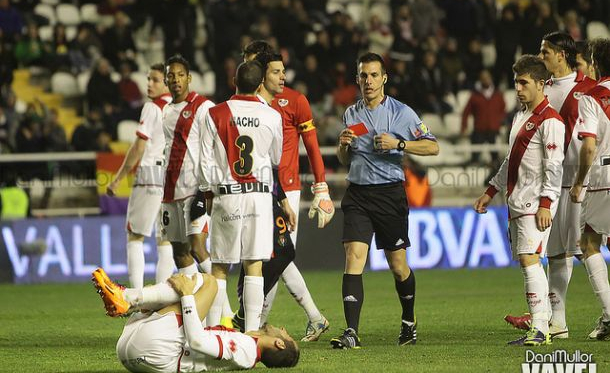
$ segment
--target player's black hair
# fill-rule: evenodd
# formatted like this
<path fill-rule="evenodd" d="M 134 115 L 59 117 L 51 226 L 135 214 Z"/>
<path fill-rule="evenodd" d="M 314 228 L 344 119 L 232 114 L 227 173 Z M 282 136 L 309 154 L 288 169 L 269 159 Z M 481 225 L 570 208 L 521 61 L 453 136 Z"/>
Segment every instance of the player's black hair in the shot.
<path fill-rule="evenodd" d="M 606 39 L 598 38 L 590 42 L 590 45 L 593 63 L 599 73 L 598 78 L 601 78 L 610 76 L 610 39 Z"/>
<path fill-rule="evenodd" d="M 255 61 L 259 62 L 259 63 L 263 69 L 264 72 L 266 72 L 268 67 L 268 63 L 278 61 L 283 61 L 281 54 L 277 53 L 274 53 L 262 52 L 257 54 L 256 53 Z"/>
<path fill-rule="evenodd" d="M 584 61 L 586 61 L 589 66 L 592 62 L 591 57 L 591 50 L 588 42 L 586 41 L 577 41 L 575 42 L 577 54 L 580 54 Z"/>
<path fill-rule="evenodd" d="M 265 40 L 254 40 L 245 47 L 242 52 L 242 58 L 251 55 L 256 55 L 260 53 L 274 53 L 273 47 Z"/>
<path fill-rule="evenodd" d="M 378 54 L 372 52 L 368 52 L 363 55 L 359 57 L 357 61 L 357 66 L 361 63 L 379 62 L 381 66 L 382 73 L 385 74 L 386 72 L 385 63 L 382 57 Z"/>
<path fill-rule="evenodd" d="M 255 61 L 247 61 L 249 62 L 244 62 L 239 65 L 236 72 L 235 83 L 238 91 L 242 94 L 251 94 L 255 92 L 261 83 L 264 76 L 262 67 L 259 62 Z"/>
<path fill-rule="evenodd" d="M 541 80 L 546 81 L 550 78 L 551 74 L 546 68 L 542 59 L 535 55 L 527 54 L 523 55 L 513 64 L 512 69 L 515 74 L 520 75 L 529 74 L 535 82 Z"/>
<path fill-rule="evenodd" d="M 574 69 L 577 65 L 576 60 L 576 54 L 577 52 L 575 43 L 572 37 L 568 34 L 564 32 L 559 31 L 555 31 L 545 35 L 542 40 L 547 42 L 550 48 L 557 52 L 563 51 L 565 54 L 566 61 L 570 68 Z"/>
<path fill-rule="evenodd" d="M 261 361 L 265 366 L 269 368 L 282 367 L 293 367 L 297 365 L 300 356 L 300 352 L 295 342 L 287 339 L 281 338 L 283 340 L 286 347 L 282 350 L 276 349 L 267 349 L 261 353 Z"/>
<path fill-rule="evenodd" d="M 188 61 L 180 54 L 175 54 L 168 59 L 165 64 L 165 70 L 172 64 L 177 63 L 183 65 L 188 75 L 190 72 L 190 65 Z"/>
<path fill-rule="evenodd" d="M 161 72 L 163 75 L 165 71 L 165 67 L 163 63 L 154 63 L 156 64 L 152 64 L 149 68 L 151 70 L 153 70 Z"/>

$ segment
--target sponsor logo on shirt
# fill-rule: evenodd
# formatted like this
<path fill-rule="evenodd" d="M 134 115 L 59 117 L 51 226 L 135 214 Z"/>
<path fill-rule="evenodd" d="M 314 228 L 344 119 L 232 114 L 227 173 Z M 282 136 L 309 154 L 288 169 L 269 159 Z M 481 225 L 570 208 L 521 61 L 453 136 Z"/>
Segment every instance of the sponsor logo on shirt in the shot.
<path fill-rule="evenodd" d="M 573 96 L 576 100 L 580 100 L 584 94 L 584 92 L 575 92 L 574 91 Z"/>
<path fill-rule="evenodd" d="M 192 115 L 192 111 L 188 110 L 186 110 L 182 112 L 182 114 L 183 118 L 187 119 Z"/>
<path fill-rule="evenodd" d="M 278 103 L 280 107 L 284 107 L 288 105 L 289 101 L 290 100 L 284 99 L 280 99 L 279 98 Z"/>
<path fill-rule="evenodd" d="M 548 143 L 546 146 L 547 149 L 552 151 L 553 150 L 557 149 L 557 145 L 553 142 L 552 143 Z"/>

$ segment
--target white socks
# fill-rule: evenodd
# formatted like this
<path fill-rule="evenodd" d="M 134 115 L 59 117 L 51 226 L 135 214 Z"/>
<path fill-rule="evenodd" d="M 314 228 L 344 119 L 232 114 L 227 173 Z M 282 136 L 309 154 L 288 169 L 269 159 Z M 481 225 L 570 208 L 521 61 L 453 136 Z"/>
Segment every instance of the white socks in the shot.
<path fill-rule="evenodd" d="M 147 286 L 141 289 L 135 289 L 131 288 L 125 289 L 123 293 L 125 300 L 133 306 L 143 309 L 153 310 L 179 301 L 180 299 L 178 295 L 168 282 Z M 203 284 L 203 277 L 201 273 L 196 273 L 196 284 L 194 288 L 193 293 L 200 289 Z"/>
<path fill-rule="evenodd" d="M 522 268 L 522 272 L 524 276 L 525 290 L 526 300 L 528 304 L 529 311 L 532 317 L 532 325 L 544 333 L 548 333 L 549 310 L 547 310 L 548 284 L 543 267 L 539 264 L 532 265 Z"/>
<path fill-rule="evenodd" d="M 223 305 L 228 301 L 227 291 L 226 293 L 227 283 L 225 279 L 216 279 L 218 290 L 213 302 L 206 317 L 207 326 L 215 326 L 220 324 L 222 311 L 223 311 Z"/>
<path fill-rule="evenodd" d="M 201 272 L 209 274 L 211 274 L 212 270 L 212 264 L 210 258 L 208 258 L 203 261 L 204 262 L 198 263 L 197 264 L 197 265 L 200 271 Z"/>
<path fill-rule="evenodd" d="M 608 279 L 608 272 L 607 265 L 601 253 L 597 253 L 584 260 L 585 267 L 589 275 L 589 280 L 594 292 L 596 295 L 602 306 L 603 312 L 603 320 L 605 321 L 610 320 L 610 285 Z"/>
<path fill-rule="evenodd" d="M 263 277 L 253 276 L 244 276 L 244 288 L 243 292 L 245 315 L 245 332 L 256 330 L 260 329 L 262 306 L 263 308 L 264 294 L 264 281 Z"/>
<path fill-rule="evenodd" d="M 157 245 L 157 252 L 158 258 L 156 268 L 156 272 L 155 283 L 162 283 L 166 281 L 172 275 L 174 271 L 174 267 L 173 250 L 171 244 L 166 244 L 164 245 Z"/>
<path fill-rule="evenodd" d="M 138 240 L 132 241 L 127 241 L 127 262 L 128 272 L 130 284 L 132 288 L 141 289 L 143 286 L 144 270 L 145 262 L 143 248 L 143 242 Z"/>
<path fill-rule="evenodd" d="M 186 267 L 178 269 L 178 272 L 187 275 L 192 275 L 198 273 L 199 273 L 198 267 L 196 262 L 193 262 L 192 264 Z"/>
<path fill-rule="evenodd" d="M 550 322 L 553 326 L 560 328 L 566 327 L 565 310 L 566 295 L 573 268 L 573 257 L 561 258 L 555 259 L 549 258 L 548 265 L 548 274 L 549 298 L 552 314 Z"/>
<path fill-rule="evenodd" d="M 302 275 L 294 263 L 292 261 L 283 272 L 282 277 L 289 291 L 306 313 L 309 321 L 315 321 L 320 320 L 322 316 L 315 304 L 309 291 Z"/>

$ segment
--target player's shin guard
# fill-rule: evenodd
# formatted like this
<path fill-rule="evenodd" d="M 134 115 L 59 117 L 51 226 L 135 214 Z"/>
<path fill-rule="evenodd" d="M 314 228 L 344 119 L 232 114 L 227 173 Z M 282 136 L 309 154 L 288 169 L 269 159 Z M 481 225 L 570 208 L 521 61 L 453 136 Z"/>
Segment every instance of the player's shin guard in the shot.
<path fill-rule="evenodd" d="M 222 279 L 216 279 L 218 289 L 214 300 L 212 304 L 206 317 L 207 326 L 215 326 L 220 324 L 222 313 L 223 305 L 228 299 L 226 287 L 226 280 Z"/>
<path fill-rule="evenodd" d="M 395 287 L 401 304 L 402 310 L 402 321 L 414 322 L 415 320 L 414 310 L 415 298 L 415 278 L 414 273 L 411 269 L 409 276 L 403 281 L 395 281 Z"/>
<path fill-rule="evenodd" d="M 322 316 L 315 304 L 309 291 L 302 275 L 294 263 L 295 262 L 290 262 L 283 272 L 282 277 L 289 291 L 297 302 L 298 302 L 307 314 L 309 321 L 315 321 L 320 320 Z"/>
<path fill-rule="evenodd" d="M 362 306 L 364 299 L 364 291 L 363 287 L 362 274 L 355 275 L 351 274 L 344 274 L 343 277 L 342 291 L 344 311 L 347 327 L 353 329 L 356 333 L 358 332 L 359 320 Z"/>
<path fill-rule="evenodd" d="M 261 314 L 264 298 L 263 281 L 264 283 L 263 277 L 253 276 L 244 276 L 244 298 L 245 320 L 245 331 L 259 330 L 260 326 Z"/>
<path fill-rule="evenodd" d="M 172 246 L 169 244 L 164 245 L 158 245 L 157 248 L 158 258 L 156 268 L 156 278 L 155 276 L 156 283 L 162 283 L 166 281 L 173 274 L 175 265 L 174 263 Z"/>
<path fill-rule="evenodd" d="M 543 333 L 546 334 L 548 333 L 549 310 L 547 310 L 548 284 L 543 267 L 539 263 L 522 268 L 522 271 L 524 276 L 526 300 L 528 304 L 529 311 L 532 316 L 532 326 L 535 327 Z"/>
<path fill-rule="evenodd" d="M 587 271 L 589 275 L 589 280 L 594 292 L 596 295 L 602 306 L 603 312 L 603 320 L 610 320 L 610 286 L 608 280 L 608 272 L 607 265 L 601 253 L 597 253 L 588 257 L 584 262 Z"/>
<path fill-rule="evenodd" d="M 573 260 L 572 256 L 567 258 L 559 258 L 555 259 L 549 258 L 548 265 L 548 280 L 550 305 L 552 313 L 551 318 L 551 324 L 562 329 L 566 326 L 565 309 L 566 296 L 569 282 L 572 274 L 573 266 Z"/>
<path fill-rule="evenodd" d="M 144 269 L 145 263 L 143 248 L 143 242 L 138 240 L 137 240 L 127 242 L 127 264 L 130 284 L 132 288 L 141 289 L 143 286 Z"/>

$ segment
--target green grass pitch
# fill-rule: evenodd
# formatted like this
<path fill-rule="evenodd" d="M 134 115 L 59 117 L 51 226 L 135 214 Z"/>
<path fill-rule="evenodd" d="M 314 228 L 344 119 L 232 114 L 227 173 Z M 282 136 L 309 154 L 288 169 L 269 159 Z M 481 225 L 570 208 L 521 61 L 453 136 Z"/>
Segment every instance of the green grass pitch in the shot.
<path fill-rule="evenodd" d="M 400 321 L 400 309 L 390 272 L 365 273 L 365 298 L 360 329 L 363 349 L 344 351 L 330 349 L 329 339 L 342 331 L 344 324 L 341 297 L 341 272 L 306 272 L 305 277 L 316 302 L 332 326 L 317 343 L 301 343 L 301 359 L 299 365 L 290 371 L 316 372 L 520 372 L 526 348 L 506 346 L 506 342 L 520 336 L 520 332 L 507 326 L 502 319 L 506 313 L 520 313 L 525 310 L 522 276 L 518 268 L 481 270 L 417 271 L 416 313 L 418 320 L 418 342 L 416 346 L 395 347 Z M 20 286 L 0 284 L 0 372 L 125 372 L 113 352 L 124 320 L 105 317 L 101 301 L 90 283 L 65 285 L 53 284 Z M 576 266 L 569 291 L 567 315 L 570 329 L 570 339 L 555 341 L 553 345 L 533 349 L 546 354 L 556 349 L 566 350 L 570 354 L 576 350 L 593 355 L 598 372 L 610 372 L 610 342 L 590 341 L 586 339 L 601 311 L 582 266 Z M 270 320 L 274 325 L 285 325 L 292 335 L 301 338 L 306 324 L 305 315 L 281 285 Z M 235 273 L 229 283 L 230 289 L 235 283 Z M 256 371 L 264 371 L 264 366 L 259 364 Z M 233 306 L 236 297 L 230 293 Z"/>

